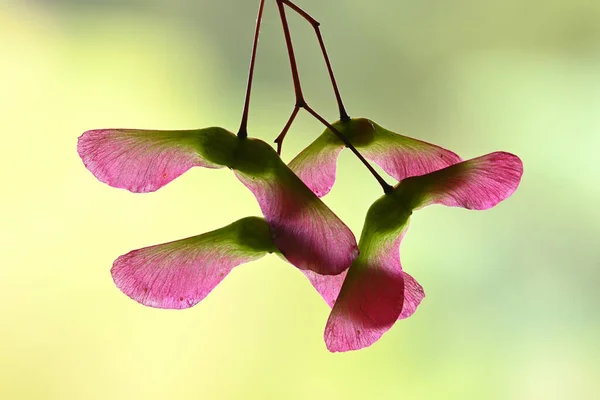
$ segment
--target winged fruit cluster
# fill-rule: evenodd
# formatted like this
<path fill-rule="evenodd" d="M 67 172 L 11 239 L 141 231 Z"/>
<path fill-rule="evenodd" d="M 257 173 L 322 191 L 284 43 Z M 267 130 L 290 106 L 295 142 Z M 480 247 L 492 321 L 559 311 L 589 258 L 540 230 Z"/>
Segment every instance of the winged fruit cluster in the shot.
<path fill-rule="evenodd" d="M 504 152 L 496 152 L 466 161 L 454 153 L 441 147 L 394 133 L 365 118 L 351 119 L 346 113 L 317 21 L 289 0 L 276 0 L 288 50 L 296 99 L 290 118 L 276 140 L 277 151 L 261 140 L 247 137 L 247 124 L 256 52 L 264 3 L 260 0 L 242 120 L 237 135 L 220 127 L 180 131 L 158 131 L 127 129 L 103 129 L 86 131 L 78 140 L 78 152 L 85 166 L 103 183 L 134 192 L 153 192 L 193 167 L 218 168 L 227 167 L 255 195 L 264 217 L 247 217 L 217 230 L 181 240 L 134 250 L 117 258 L 111 270 L 115 284 L 125 294 L 142 304 L 158 308 L 179 309 L 191 307 L 203 299 L 235 266 L 258 259 L 268 253 L 274 253 L 301 270 L 332 310 L 326 324 L 324 337 L 327 348 L 333 352 L 361 349 L 374 343 L 398 320 L 411 316 L 424 297 L 423 289 L 415 279 L 403 271 L 398 250 L 413 211 L 434 204 L 478 210 L 491 208 L 511 195 L 517 188 L 522 175 L 522 163 L 517 156 Z M 303 95 L 286 15 L 286 7 L 298 13 L 313 26 L 325 59 L 340 113 L 340 121 L 330 124 L 308 105 Z M 370 206 L 358 244 L 351 231 L 320 198 L 326 195 L 335 183 L 337 157 L 343 148 L 350 148 L 382 186 L 384 194 Z M 287 165 L 280 158 L 283 141 L 300 109 L 304 109 L 326 126 L 325 131 Z M 398 182 L 395 186 L 388 185 L 366 160 L 374 162 Z"/>

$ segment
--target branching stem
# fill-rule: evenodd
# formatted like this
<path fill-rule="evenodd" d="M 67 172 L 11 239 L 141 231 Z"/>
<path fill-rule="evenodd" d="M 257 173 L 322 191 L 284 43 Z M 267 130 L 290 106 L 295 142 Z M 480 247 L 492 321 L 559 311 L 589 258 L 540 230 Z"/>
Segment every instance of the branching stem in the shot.
<path fill-rule="evenodd" d="M 277 145 L 277 151 L 278 155 L 281 155 L 281 148 L 285 137 L 290 128 L 298 113 L 300 108 L 298 105 L 295 105 L 291 115 L 290 116 L 287 122 L 279 136 L 274 141 Z"/>
<path fill-rule="evenodd" d="M 307 13 L 288 0 L 276 0 L 282 25 L 285 40 L 290 63 L 296 101 L 294 109 L 288 121 L 280 134 L 275 141 L 278 145 L 278 153 L 280 153 L 283 141 L 300 108 L 304 108 L 311 115 L 322 123 L 336 135 L 359 159 L 367 168 L 376 179 L 383 189 L 386 194 L 391 193 L 393 189 L 377 172 L 342 133 L 329 123 L 308 105 L 303 96 L 293 45 L 284 6 L 287 5 L 310 22 L 315 28 L 328 68 L 340 110 L 341 120 L 349 120 L 342 103 L 341 98 L 325 48 L 319 29 L 319 23 Z"/>
<path fill-rule="evenodd" d="M 320 23 L 309 14 L 293 3 L 288 0 L 282 0 L 282 2 L 296 12 L 310 23 L 313 27 L 321 49 L 326 65 L 338 106 L 341 121 L 348 121 L 350 118 L 345 109 L 329 58 L 320 29 Z"/>

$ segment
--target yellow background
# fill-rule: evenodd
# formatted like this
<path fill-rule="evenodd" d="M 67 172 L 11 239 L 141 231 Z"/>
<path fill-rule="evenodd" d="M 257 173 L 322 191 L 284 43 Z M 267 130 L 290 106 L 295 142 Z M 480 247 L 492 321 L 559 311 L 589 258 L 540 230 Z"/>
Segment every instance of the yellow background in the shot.
<path fill-rule="evenodd" d="M 599 396 L 600 210 L 600 2 L 590 1 L 344 1 L 297 0 L 320 21 L 349 114 L 371 118 L 389 129 L 448 147 L 467 159 L 501 149 L 521 156 L 526 172 L 515 196 L 486 213 L 436 207 L 417 212 L 402 247 L 403 266 L 422 283 L 428 295 L 414 316 L 399 323 L 371 348 L 344 354 L 328 354 L 321 337 L 329 309 L 297 270 L 273 256 L 239 267 L 200 304 L 186 311 L 156 310 L 139 305 L 115 289 L 109 272 L 113 259 L 129 250 L 205 232 L 260 211 L 252 195 L 226 170 L 193 170 L 154 194 L 137 195 L 101 184 L 84 168 L 76 152 L 76 139 L 84 130 L 107 127 L 182 129 L 218 125 L 235 131 L 239 123 L 257 1 L 141 1 L 3 1 L 0 7 L 0 183 L 0 399 L 591 399 Z M 267 2 L 250 122 L 250 134 L 270 142 L 275 138 L 293 107 L 293 98 L 284 45 L 273 1 Z M 381 194 L 376 182 L 350 153 L 341 155 L 338 183 L 325 201 L 359 235 L 366 208 Z M 336 108 L 316 41 L 308 24 L 289 14 L 308 102 L 330 120 L 336 119 Z M 322 131 L 322 127 L 303 112 L 284 145 L 283 158 L 288 161 Z"/>

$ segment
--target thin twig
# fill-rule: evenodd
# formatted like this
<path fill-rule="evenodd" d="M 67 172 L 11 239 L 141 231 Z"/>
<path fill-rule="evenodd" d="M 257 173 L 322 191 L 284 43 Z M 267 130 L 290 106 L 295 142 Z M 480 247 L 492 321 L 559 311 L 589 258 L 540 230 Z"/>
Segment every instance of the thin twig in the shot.
<path fill-rule="evenodd" d="M 281 156 L 281 152 L 283 141 L 292 124 L 296 117 L 299 111 L 300 107 L 296 105 L 293 110 L 287 122 L 279 136 L 276 138 L 274 142 L 277 143 L 277 154 Z"/>
<path fill-rule="evenodd" d="M 289 27 L 282 0 L 276 0 L 282 25 L 291 68 L 295 94 L 296 102 L 295 106 L 302 107 L 305 103 L 299 77 L 296 60 L 294 52 L 293 45 L 290 32 Z"/>
<path fill-rule="evenodd" d="M 303 96 L 290 32 L 284 8 L 285 3 L 310 21 L 314 21 L 315 24 L 319 24 L 315 20 L 306 13 L 297 7 L 287 0 L 276 0 L 282 24 L 285 39 L 289 58 L 296 99 L 295 107 L 290 118 L 286 124 L 283 131 L 276 140 L 278 147 L 280 153 L 283 140 L 292 123 L 295 118 L 299 108 L 303 108 L 332 131 L 359 159 L 367 168 L 380 184 L 386 194 L 392 193 L 393 189 L 377 172 L 342 133 L 330 124 L 307 104 Z"/>
<path fill-rule="evenodd" d="M 282 2 L 296 12 L 310 23 L 313 27 L 321 49 L 328 71 L 338 106 L 340 115 L 340 120 L 345 121 L 351 120 L 346 112 L 331 64 L 320 30 L 320 23 L 312 17 L 312 16 L 289 0 L 282 0 Z"/>
<path fill-rule="evenodd" d="M 253 79 L 257 48 L 263 12 L 265 0 L 260 0 L 258 14 L 256 22 L 250 65 L 246 92 L 243 112 L 239 130 L 237 135 L 239 139 L 244 139 L 248 137 L 247 129 L 252 83 Z"/>

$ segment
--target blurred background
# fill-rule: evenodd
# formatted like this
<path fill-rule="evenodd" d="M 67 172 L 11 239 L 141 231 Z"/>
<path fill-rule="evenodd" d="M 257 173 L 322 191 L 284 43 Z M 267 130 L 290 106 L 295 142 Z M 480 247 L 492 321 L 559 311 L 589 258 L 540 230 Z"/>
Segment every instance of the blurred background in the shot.
<path fill-rule="evenodd" d="M 237 268 L 201 304 L 184 311 L 156 310 L 139 305 L 115 289 L 109 271 L 114 259 L 129 250 L 202 233 L 261 212 L 255 200 L 228 170 L 192 170 L 156 193 L 137 195 L 102 184 L 85 169 L 76 152 L 77 137 L 87 129 L 113 127 L 184 129 L 219 125 L 235 132 L 239 123 L 258 1 L 158 0 L 3 0 L 0 5 L 0 129 L 4 138 L 0 149 L 2 193 L 0 202 L 0 399 L 529 399 L 591 399 L 600 397 L 600 211 L 599 158 L 600 140 L 600 2 L 586 0 L 424 1 L 296 0 L 319 21 L 347 108 L 352 117 L 369 117 L 388 129 L 447 147 L 467 159 L 501 149 L 521 156 L 526 169 L 520 188 L 509 200 L 484 213 L 435 206 L 416 213 L 402 247 L 403 266 L 424 286 L 427 296 L 414 316 L 399 323 L 372 347 L 357 352 L 330 354 L 321 338 L 329 309 L 299 272 L 273 255 Z M 250 116 L 250 134 L 272 143 L 292 110 L 294 99 L 284 43 L 274 1 L 267 1 Z M 337 184 L 325 201 L 359 236 L 366 209 L 381 193 L 377 183 L 350 153 L 342 154 Z M 308 103 L 333 122 L 338 111 L 313 31 L 299 16 L 288 14 Z M 284 144 L 283 159 L 289 161 L 324 129 L 302 112 Z"/>

